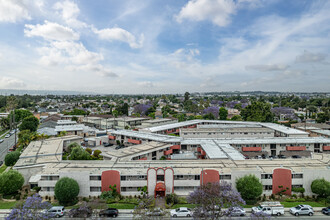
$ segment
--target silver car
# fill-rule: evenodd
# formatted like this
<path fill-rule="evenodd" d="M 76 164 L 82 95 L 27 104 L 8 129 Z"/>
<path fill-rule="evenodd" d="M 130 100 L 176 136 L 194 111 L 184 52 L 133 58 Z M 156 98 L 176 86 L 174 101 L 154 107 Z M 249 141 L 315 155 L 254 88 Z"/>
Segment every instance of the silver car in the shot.
<path fill-rule="evenodd" d="M 296 216 L 303 215 L 307 215 L 312 216 L 314 213 L 314 211 L 312 207 L 308 205 L 298 205 L 298 206 L 290 208 L 290 213 Z"/>
<path fill-rule="evenodd" d="M 65 209 L 63 206 L 53 206 L 55 207 L 51 207 L 50 209 L 44 211 L 45 215 L 46 213 L 48 214 L 52 217 L 54 217 L 58 218 L 64 216 L 65 212 L 64 208 Z"/>

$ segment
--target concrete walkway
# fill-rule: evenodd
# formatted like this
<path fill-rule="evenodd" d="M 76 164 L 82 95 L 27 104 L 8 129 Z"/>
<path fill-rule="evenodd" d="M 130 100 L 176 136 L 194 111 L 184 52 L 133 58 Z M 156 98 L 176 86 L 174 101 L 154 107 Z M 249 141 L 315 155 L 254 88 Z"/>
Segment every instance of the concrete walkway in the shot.
<path fill-rule="evenodd" d="M 157 197 L 155 201 L 155 207 L 161 208 L 163 209 L 167 208 L 165 206 L 165 197 Z"/>

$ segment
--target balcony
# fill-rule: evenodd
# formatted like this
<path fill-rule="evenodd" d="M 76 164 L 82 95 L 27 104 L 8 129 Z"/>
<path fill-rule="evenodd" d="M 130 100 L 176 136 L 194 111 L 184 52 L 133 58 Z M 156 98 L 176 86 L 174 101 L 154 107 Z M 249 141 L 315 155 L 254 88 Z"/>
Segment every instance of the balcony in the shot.
<path fill-rule="evenodd" d="M 262 151 L 262 147 L 242 147 L 242 151 L 245 152 L 258 152 Z"/>
<path fill-rule="evenodd" d="M 206 156 L 206 152 L 202 150 L 201 149 L 201 154 L 202 156 Z"/>
<path fill-rule="evenodd" d="M 169 155 L 173 153 L 173 150 L 171 148 L 170 150 L 164 151 L 164 155 Z"/>
<path fill-rule="evenodd" d="M 330 151 L 330 146 L 323 146 L 323 151 Z"/>
<path fill-rule="evenodd" d="M 109 135 L 109 139 L 112 140 L 116 140 L 116 136 Z"/>
<path fill-rule="evenodd" d="M 286 146 L 286 150 L 289 151 L 305 151 L 306 150 L 306 146 Z"/>
<path fill-rule="evenodd" d="M 197 151 L 200 152 L 202 151 L 201 147 L 197 147 Z"/>
<path fill-rule="evenodd" d="M 180 145 L 174 145 L 169 148 L 173 150 L 175 150 L 173 149 L 180 150 L 181 149 Z"/>
<path fill-rule="evenodd" d="M 137 144 L 141 144 L 142 143 L 141 140 L 128 139 L 127 142 L 130 143 Z"/>

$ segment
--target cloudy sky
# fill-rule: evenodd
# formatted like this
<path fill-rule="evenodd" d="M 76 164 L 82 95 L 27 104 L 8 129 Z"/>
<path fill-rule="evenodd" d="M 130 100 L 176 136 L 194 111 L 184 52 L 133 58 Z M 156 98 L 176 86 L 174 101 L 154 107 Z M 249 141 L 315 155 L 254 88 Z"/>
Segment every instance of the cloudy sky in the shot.
<path fill-rule="evenodd" d="M 251 91 L 255 90 L 272 91 L 314 91 L 329 92 L 330 84 L 330 1 L 304 0 L 141 0 L 95 0 L 91 1 L 75 0 L 0 0 L 0 89 L 72 90 L 77 91 L 105 93 L 169 93 L 217 91 Z"/>

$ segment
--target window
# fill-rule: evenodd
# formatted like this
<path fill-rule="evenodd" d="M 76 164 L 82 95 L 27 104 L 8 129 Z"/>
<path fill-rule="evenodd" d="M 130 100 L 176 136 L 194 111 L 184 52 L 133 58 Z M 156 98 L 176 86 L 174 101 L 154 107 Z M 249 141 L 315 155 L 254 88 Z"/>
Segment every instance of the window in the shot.
<path fill-rule="evenodd" d="M 292 185 L 292 188 L 302 188 L 304 186 L 302 185 Z"/>
<path fill-rule="evenodd" d="M 272 174 L 261 174 L 261 179 L 272 179 Z"/>
<path fill-rule="evenodd" d="M 195 175 L 194 178 L 196 180 L 200 180 L 200 175 Z"/>
<path fill-rule="evenodd" d="M 184 176 L 182 175 L 175 175 L 174 179 L 176 180 L 180 180 L 184 178 Z"/>
<path fill-rule="evenodd" d="M 292 174 L 292 178 L 301 178 L 299 179 L 303 178 L 303 174 Z"/>
<path fill-rule="evenodd" d="M 90 192 L 101 192 L 101 187 L 90 187 Z"/>
<path fill-rule="evenodd" d="M 101 180 L 101 176 L 90 176 L 90 180 L 95 181 L 100 181 Z"/>
<path fill-rule="evenodd" d="M 181 145 L 181 149 L 183 150 L 187 150 L 187 145 Z"/>
<path fill-rule="evenodd" d="M 121 181 L 126 181 L 126 176 L 121 176 Z"/>
<path fill-rule="evenodd" d="M 157 175 L 157 181 L 164 181 L 164 175 Z"/>
<path fill-rule="evenodd" d="M 264 190 L 272 190 L 272 185 L 265 185 L 263 186 Z"/>
<path fill-rule="evenodd" d="M 220 175 L 220 180 L 231 180 L 231 175 Z"/>
<path fill-rule="evenodd" d="M 137 178 L 139 178 L 139 180 L 146 180 L 147 178 L 147 176 L 145 175 L 141 175 Z"/>

